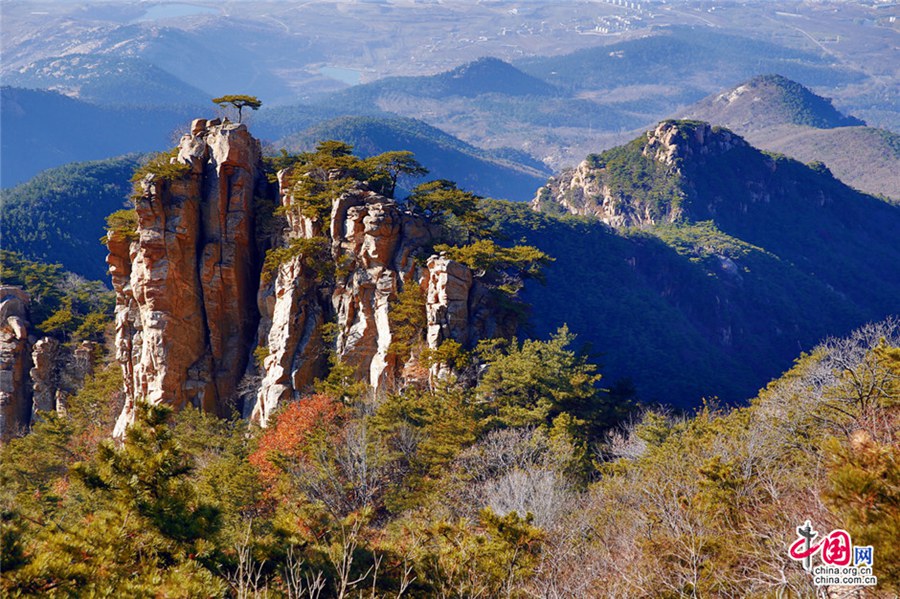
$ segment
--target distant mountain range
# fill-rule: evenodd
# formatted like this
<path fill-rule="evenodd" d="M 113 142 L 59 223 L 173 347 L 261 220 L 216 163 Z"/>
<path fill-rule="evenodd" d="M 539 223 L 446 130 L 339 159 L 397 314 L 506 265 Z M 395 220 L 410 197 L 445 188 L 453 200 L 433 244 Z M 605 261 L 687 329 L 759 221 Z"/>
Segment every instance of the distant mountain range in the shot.
<path fill-rule="evenodd" d="M 487 57 L 432 76 L 391 77 L 332 93 L 315 104 L 354 114 L 394 113 L 415 117 L 482 148 L 504 145 L 525 149 L 556 169 L 575 160 L 601 139 L 605 145 L 626 140 L 632 133 L 726 86 L 766 71 L 778 72 L 818 86 L 846 85 L 863 79 L 864 73 L 835 66 L 828 57 L 705 27 L 674 26 L 655 29 L 654 34 L 559 56 L 526 58 L 510 63 Z"/>
<path fill-rule="evenodd" d="M 783 153 L 805 162 L 822 161 L 842 181 L 863 191 L 900 200 L 900 135 L 886 130 L 867 127 L 862 120 L 842 114 L 833 107 L 831 101 L 814 93 L 799 83 L 778 75 L 757 76 L 730 90 L 712 95 L 681 112 L 679 117 L 699 119 L 727 127 L 742 135 L 758 147 Z"/>
<path fill-rule="evenodd" d="M 42 170 L 71 162 L 103 159 L 132 152 L 159 151 L 171 147 L 197 113 L 197 109 L 192 107 L 146 109 L 135 107 L 116 107 L 100 106 L 76 100 L 56 92 L 3 87 L 0 91 L 0 116 L 2 164 L 0 183 L 4 187 L 9 187 L 26 181 Z"/>
<path fill-rule="evenodd" d="M 354 117 L 342 117 L 321 123 L 301 133 L 287 137 L 276 144 L 294 151 L 308 151 L 313 149 L 318 141 L 333 139 L 352 144 L 356 153 L 363 157 L 396 150 L 411 150 L 417 159 L 429 168 L 429 179 L 441 178 L 455 181 L 462 187 L 484 196 L 521 201 L 530 198 L 536 188 L 551 174 L 548 168 L 524 153 L 480 150 L 420 121 L 402 118 Z M 400 181 L 408 189 L 418 181 Z"/>
<path fill-rule="evenodd" d="M 673 82 L 686 89 L 710 89 L 763 72 L 779 72 L 791 77 L 808 81 L 813 85 L 838 85 L 860 80 L 864 73 L 835 67 L 826 55 L 798 50 L 714 28 L 699 26 L 674 26 L 655 29 L 652 35 L 587 49 L 560 56 L 526 58 L 515 62 L 515 66 L 527 73 L 568 90 L 608 89 L 631 85 Z"/>
<path fill-rule="evenodd" d="M 197 8 L 183 24 L 164 17 L 160 22 L 141 21 L 142 7 L 120 7 L 95 24 L 61 22 L 56 30 L 21 38 L 5 52 L 4 81 L 14 86 L 57 90 L 83 101 L 106 106 L 143 106 L 141 118 L 162 123 L 186 104 L 205 106 L 211 96 L 227 93 L 251 93 L 263 100 L 263 109 L 251 117 L 257 135 L 272 142 L 300 132 L 325 120 L 342 116 L 399 116 L 415 118 L 482 149 L 514 148 L 556 170 L 571 165 L 589 152 L 622 143 L 646 127 L 715 92 L 763 72 L 775 72 L 820 89 L 844 90 L 861 86 L 867 75 L 853 66 L 842 66 L 824 52 L 791 48 L 722 28 L 680 25 L 653 26 L 643 34 L 573 52 L 504 60 L 487 56 L 429 75 L 393 76 L 349 87 L 322 74 L 327 54 L 316 39 L 292 35 L 288 17 L 269 16 L 262 20 L 228 20 L 216 11 Z M 4 165 L 4 186 L 22 182 L 42 168 L 73 161 L 103 158 L 127 152 L 162 148 L 133 132 L 108 152 L 86 155 L 47 145 L 39 155 Z M 74 108 L 60 106 L 56 113 L 83 122 L 135 120 L 120 114 L 72 116 Z M 889 102 L 867 98 L 867 112 L 889 110 Z M 374 47 L 366 49 L 366 61 L 380 52 Z M 103 147 L 103 127 L 92 134 Z M 27 139 L 21 153 L 32 151 Z M 59 159 L 47 161 L 57 151 Z"/>
<path fill-rule="evenodd" d="M 205 92 L 147 61 L 136 57 L 91 54 L 71 54 L 62 57 L 43 59 L 4 77 L 5 84 L 15 87 L 56 91 L 77 99 L 97 104 L 120 106 L 161 106 L 200 105 L 209 102 L 210 96 Z"/>

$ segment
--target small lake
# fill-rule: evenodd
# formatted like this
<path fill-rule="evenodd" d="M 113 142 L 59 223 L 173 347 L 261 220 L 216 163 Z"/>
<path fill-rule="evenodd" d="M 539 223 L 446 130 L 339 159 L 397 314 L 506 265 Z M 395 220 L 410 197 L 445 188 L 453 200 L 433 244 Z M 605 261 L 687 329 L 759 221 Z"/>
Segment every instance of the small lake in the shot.
<path fill-rule="evenodd" d="M 152 21 L 162 19 L 179 18 L 207 14 L 217 14 L 221 11 L 213 8 L 182 3 L 168 3 L 166 4 L 158 4 L 151 7 L 139 18 L 135 21 Z"/>
<path fill-rule="evenodd" d="M 362 74 L 361 71 L 353 69 L 341 67 L 321 67 L 319 73 L 325 76 L 340 81 L 349 85 L 356 85 L 360 83 Z"/>

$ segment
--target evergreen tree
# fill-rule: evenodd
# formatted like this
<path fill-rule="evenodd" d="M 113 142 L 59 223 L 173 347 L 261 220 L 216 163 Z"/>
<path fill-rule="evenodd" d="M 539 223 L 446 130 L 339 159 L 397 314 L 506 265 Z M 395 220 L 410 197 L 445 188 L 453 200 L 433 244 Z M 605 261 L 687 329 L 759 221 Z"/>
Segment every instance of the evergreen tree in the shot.
<path fill-rule="evenodd" d="M 605 408 L 604 393 L 597 385 L 601 378 L 596 366 L 570 348 L 576 337 L 564 326 L 548 341 L 527 340 L 521 343 L 514 339 L 510 343 L 495 340 L 481 343 L 478 352 L 487 367 L 479 382 L 476 392 L 485 401 L 500 424 L 507 426 L 548 426 L 560 413 L 567 413 L 589 425 L 592 433 L 598 433 L 604 424 Z"/>
<path fill-rule="evenodd" d="M 223 108 L 231 106 L 238 110 L 239 124 L 242 120 L 242 109 L 248 107 L 255 111 L 261 107 L 262 103 L 257 97 L 248 95 L 226 95 L 217 98 L 213 98 L 212 102 Z"/>

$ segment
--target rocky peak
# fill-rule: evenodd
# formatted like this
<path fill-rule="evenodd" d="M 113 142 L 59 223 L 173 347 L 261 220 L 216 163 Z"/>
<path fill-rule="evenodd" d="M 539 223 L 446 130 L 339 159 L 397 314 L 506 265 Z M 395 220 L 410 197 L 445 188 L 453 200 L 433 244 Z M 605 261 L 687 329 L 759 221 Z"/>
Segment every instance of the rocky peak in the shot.
<path fill-rule="evenodd" d="M 436 348 L 447 339 L 471 344 L 485 332 L 508 332 L 506 324 L 492 320 L 488 294 L 466 266 L 428 252 L 440 229 L 391 199 L 375 192 L 364 181 L 348 182 L 339 171 L 280 172 L 278 190 L 264 181 L 259 146 L 244 126 L 196 119 L 169 160 L 149 166 L 136 186 L 137 230 L 108 232 L 108 265 L 116 295 L 116 353 L 124 372 L 126 404 L 115 430 L 120 436 L 133 417 L 134 402 L 139 398 L 180 408 L 190 404 L 222 415 L 235 407 L 264 426 L 280 404 L 307 395 L 316 379 L 326 374 L 330 359 L 353 367 L 353 376 L 380 394 L 407 383 L 420 373 L 416 355 L 398 355 L 392 311 L 404 289 L 420 289 L 422 300 L 421 347 Z M 257 239 L 256 204 L 279 203 L 283 217 L 260 215 L 260 222 L 281 222 Z M 315 196 L 315 210 L 311 210 L 307 181 L 297 177 L 322 177 L 333 198 Z M 430 376 L 443 376 L 447 371 L 436 366 Z"/>
<path fill-rule="evenodd" d="M 200 119 L 193 121 L 190 134 L 184 135 L 170 164 L 178 168 L 149 169 L 137 185 L 135 204 L 138 222 L 137 232 L 110 231 L 108 261 L 117 298 L 116 315 L 117 360 L 122 364 L 125 381 L 126 405 L 115 431 L 120 434 L 133 417 L 134 400 L 140 398 L 181 408 L 189 403 L 215 413 L 226 413 L 244 369 L 258 320 L 255 304 L 260 262 L 254 238 L 254 198 L 266 194 L 259 142 L 250 135 L 245 125 Z"/>
<path fill-rule="evenodd" d="M 660 163 L 677 169 L 683 161 L 690 158 L 720 155 L 736 147 L 744 147 L 748 145 L 746 141 L 726 129 L 712 126 L 708 123 L 699 121 L 670 121 L 662 121 L 656 128 L 646 133 L 646 142 L 641 153 Z"/>
<path fill-rule="evenodd" d="M 661 123 L 630 143 L 587 158 L 575 168 L 565 171 L 540 188 L 532 202 L 533 209 L 540 211 L 560 211 L 594 217 L 615 228 L 646 227 L 673 222 L 696 215 L 688 213 L 697 206 L 688 206 L 692 187 L 691 177 L 702 171 L 708 162 L 721 159 L 734 150 L 751 148 L 746 141 L 728 130 L 697 121 L 670 121 Z M 707 212 L 707 207 L 701 207 L 700 212 Z"/>

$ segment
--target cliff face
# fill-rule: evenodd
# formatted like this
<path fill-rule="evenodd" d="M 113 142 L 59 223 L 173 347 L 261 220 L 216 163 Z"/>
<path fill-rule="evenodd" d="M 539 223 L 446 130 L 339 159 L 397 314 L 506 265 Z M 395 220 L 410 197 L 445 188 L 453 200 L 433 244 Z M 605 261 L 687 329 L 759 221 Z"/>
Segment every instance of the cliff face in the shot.
<path fill-rule="evenodd" d="M 28 295 L 18 287 L 2 286 L 0 290 L 0 440 L 7 439 L 16 434 L 19 429 L 27 425 L 30 419 L 31 407 L 31 386 L 28 380 L 28 373 L 30 366 L 30 345 L 28 334 L 27 308 L 29 301 Z"/>
<path fill-rule="evenodd" d="M 468 317 L 470 303 L 480 301 L 473 292 L 473 273 L 465 266 L 443 257 L 432 256 L 422 265 L 423 250 L 436 233 L 423 219 L 403 211 L 395 201 L 375 193 L 361 183 L 334 199 L 327 231 L 317 220 L 291 215 L 283 244 L 299 239 L 324 241 L 324 260 L 334 266 L 334 280 L 325 282 L 309 262 L 309 251 L 291 257 L 279 266 L 272 282 L 261 287 L 259 305 L 262 315 L 258 337 L 260 346 L 267 348 L 262 364 L 262 383 L 252 407 L 244 412 L 265 425 L 277 406 L 310 391 L 314 379 L 324 373 L 328 351 L 354 369 L 354 377 L 369 384 L 375 393 L 385 392 L 414 376 L 415 357 L 407 362 L 390 348 L 394 337 L 391 312 L 399 294 L 407 284 L 422 288 L 425 298 L 427 347 L 436 349 L 446 338 L 465 342 L 478 335 Z M 290 206 L 294 200 L 288 192 L 281 195 L 283 205 Z M 331 331 L 325 335 L 324 324 L 331 323 Z"/>
<path fill-rule="evenodd" d="M 574 214 L 594 217 L 616 229 L 631 227 L 643 228 L 677 221 L 685 217 L 701 217 L 708 211 L 706 207 L 690 205 L 688 201 L 689 189 L 682 180 L 684 162 L 702 165 L 707 159 L 722 155 L 736 148 L 750 148 L 743 139 L 727 130 L 715 128 L 706 123 L 665 121 L 634 142 L 601 156 L 591 155 L 576 167 L 548 180 L 547 184 L 539 189 L 531 205 L 536 210 L 562 210 Z"/>
<path fill-rule="evenodd" d="M 0 441 L 6 440 L 28 429 L 38 416 L 39 411 L 65 411 L 67 397 L 79 391 L 92 368 L 93 342 L 85 341 L 76 346 L 63 345 L 56 339 L 49 337 L 36 338 L 28 321 L 30 298 L 26 292 L 15 286 L 0 286 Z"/>
<path fill-rule="evenodd" d="M 62 414 L 66 410 L 69 396 L 78 392 L 84 385 L 86 378 L 93 373 L 95 344 L 90 341 L 83 341 L 77 345 L 66 345 L 51 337 L 44 337 L 34 343 L 31 356 L 32 367 L 29 373 L 30 381 L 33 391 L 31 417 L 33 422 L 39 411 L 55 411 Z"/>
<path fill-rule="evenodd" d="M 439 229 L 358 181 L 332 197 L 329 216 L 309 217 L 296 209 L 289 170 L 280 172 L 278 190 L 265 182 L 258 144 L 242 126 L 200 120 L 182 140 L 175 158 L 176 175 L 149 174 L 139 184 L 137 231 L 110 231 L 108 265 L 116 295 L 116 352 L 125 377 L 126 404 L 115 430 L 118 436 L 131 421 L 136 398 L 181 408 L 189 404 L 223 415 L 235 407 L 264 426 L 277 406 L 311 392 L 314 380 L 328 373 L 329 357 L 353 368 L 353 376 L 381 393 L 415 379 L 418 351 L 400 357 L 393 347 L 392 309 L 407 285 L 419 286 L 423 298 L 422 347 L 438 348 L 448 338 L 469 345 L 486 333 L 510 332 L 508 323 L 499 323 L 491 316 L 490 297 L 467 267 L 444 257 L 427 255 Z M 270 239 L 257 239 L 255 199 L 268 200 L 276 194 L 286 220 Z M 262 252 L 271 244 L 275 265 L 262 270 Z M 433 377 L 447 374 L 438 364 L 429 375 Z M 316 176 L 341 177 L 337 171 Z"/>
<path fill-rule="evenodd" d="M 120 434 L 132 419 L 135 398 L 181 407 L 189 403 L 215 413 L 225 413 L 245 367 L 258 318 L 255 304 L 260 262 L 254 241 L 254 198 L 265 193 L 259 145 L 243 125 L 196 120 L 189 135 L 183 136 L 174 162 L 187 166 L 184 176 L 171 177 L 149 174 L 141 181 L 136 206 L 138 224 L 136 240 L 120 232 L 110 232 L 108 262 L 117 297 L 116 316 L 117 357 L 125 376 L 126 405 L 115 431 Z"/>

